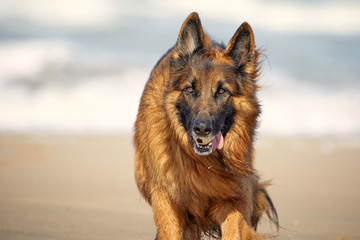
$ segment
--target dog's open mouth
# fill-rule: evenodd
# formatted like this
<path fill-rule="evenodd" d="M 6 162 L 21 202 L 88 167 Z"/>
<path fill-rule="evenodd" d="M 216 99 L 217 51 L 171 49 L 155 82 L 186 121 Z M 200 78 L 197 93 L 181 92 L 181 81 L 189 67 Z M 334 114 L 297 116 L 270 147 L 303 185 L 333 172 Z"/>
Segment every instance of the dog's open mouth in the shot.
<path fill-rule="evenodd" d="M 222 149 L 224 144 L 224 139 L 222 133 L 219 131 L 215 136 L 211 138 L 205 137 L 196 137 L 190 136 L 190 139 L 193 143 L 194 141 L 194 149 L 195 153 L 199 155 L 204 156 L 211 154 L 213 150 L 220 149 Z"/>

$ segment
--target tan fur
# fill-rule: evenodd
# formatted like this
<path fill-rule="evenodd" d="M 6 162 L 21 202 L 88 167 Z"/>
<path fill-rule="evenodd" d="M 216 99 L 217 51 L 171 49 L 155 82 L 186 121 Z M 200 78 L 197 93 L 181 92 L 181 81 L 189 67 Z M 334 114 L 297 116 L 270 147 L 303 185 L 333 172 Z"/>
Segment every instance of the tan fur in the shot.
<path fill-rule="evenodd" d="M 254 85 L 245 88 L 244 95 L 234 99 L 235 108 L 241 111 L 246 111 L 246 116 L 236 115 L 234 124 L 231 130 L 226 134 L 224 149 L 215 151 L 208 156 L 200 156 L 194 153 L 187 133 L 178 118 L 176 105 L 180 92 L 168 90 L 170 69 L 169 62 L 171 58 L 177 58 L 180 54 L 173 48 L 159 63 L 152 72 L 142 96 L 135 127 L 134 141 L 135 149 L 135 175 L 137 186 L 144 197 L 152 207 L 157 230 L 157 239 L 200 239 L 203 233 L 208 233 L 221 228 L 222 239 L 261 239 L 255 232 L 252 227 L 256 225 L 264 210 L 271 216 L 266 197 L 260 189 L 266 189 L 260 182 L 253 167 L 252 153 L 253 130 L 256 126 L 256 118 L 259 113 L 259 108 L 252 103 L 256 100 Z M 206 57 L 212 58 L 214 63 L 233 63 L 227 55 L 232 43 L 232 39 L 225 50 L 218 47 L 212 48 L 210 39 L 201 29 L 200 38 L 207 50 Z M 257 79 L 259 67 L 258 62 L 259 53 L 251 46 L 255 59 L 247 65 L 244 71 L 249 73 L 253 81 Z M 209 98 L 204 98 L 199 104 L 206 108 L 216 108 Z M 197 14 L 193 13 L 185 21 L 180 32 L 184 30 L 185 23 L 190 19 L 195 19 L 200 24 Z M 191 41 L 183 51 L 191 51 L 195 43 Z M 219 73 L 213 72 L 211 77 Z"/>

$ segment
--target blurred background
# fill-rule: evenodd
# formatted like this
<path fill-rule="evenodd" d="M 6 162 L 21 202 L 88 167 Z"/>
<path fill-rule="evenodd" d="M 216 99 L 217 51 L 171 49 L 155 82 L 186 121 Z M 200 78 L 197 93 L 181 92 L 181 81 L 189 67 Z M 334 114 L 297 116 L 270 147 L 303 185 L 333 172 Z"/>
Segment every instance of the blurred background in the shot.
<path fill-rule="evenodd" d="M 0 239 L 154 239 L 155 231 L 151 209 L 142 199 L 137 190 L 133 175 L 133 162 L 132 133 L 140 97 L 153 66 L 164 53 L 175 44 L 181 25 L 190 12 L 198 11 L 204 28 L 214 40 L 226 44 L 243 21 L 247 21 L 253 27 L 257 47 L 265 51 L 259 98 L 263 107 L 256 142 L 256 167 L 264 180 L 273 179 L 269 191 L 280 215 L 280 233 L 264 219 L 260 231 L 277 235 L 279 240 L 339 240 L 360 239 L 360 78 L 360 0 L 225 0 L 221 1 L 189 0 L 176 1 L 154 0 L 13 0 L 0 2 Z"/>
<path fill-rule="evenodd" d="M 264 104 L 259 134 L 287 136 L 301 135 L 326 136 L 360 135 L 360 2 L 351 0 L 306 0 L 288 1 L 282 0 L 230 1 L 211 3 L 204 1 L 184 1 L 170 2 L 162 0 L 145 1 L 85 0 L 70 1 L 66 0 L 16 0 L 0 2 L 0 132 L 115 132 L 128 133 L 132 131 L 141 92 L 155 62 L 175 43 L 182 22 L 191 11 L 199 12 L 204 29 L 217 41 L 227 43 L 243 21 L 249 22 L 254 30 L 257 47 L 265 49 L 266 56 L 261 84 L 260 101 Z"/>

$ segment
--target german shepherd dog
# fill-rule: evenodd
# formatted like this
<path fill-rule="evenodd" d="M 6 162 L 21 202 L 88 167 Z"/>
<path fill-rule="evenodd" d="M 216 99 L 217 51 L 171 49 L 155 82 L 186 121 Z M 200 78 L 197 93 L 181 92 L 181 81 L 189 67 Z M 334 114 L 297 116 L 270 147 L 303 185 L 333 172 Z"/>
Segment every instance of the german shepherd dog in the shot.
<path fill-rule="evenodd" d="M 253 31 L 248 23 L 244 22 L 237 30 L 226 47 L 211 41 L 208 35 L 204 33 L 198 14 L 192 12 L 184 22 L 179 33 L 176 44 L 162 57 L 153 69 L 142 96 L 135 125 L 134 143 L 135 149 L 135 176 L 137 185 L 142 195 L 151 206 L 157 230 L 156 239 L 163 240 L 178 239 L 191 240 L 209 236 L 224 239 L 261 239 L 265 238 L 255 232 L 259 220 L 264 212 L 278 226 L 277 214 L 270 198 L 265 189 L 268 184 L 260 181 L 253 166 L 253 147 L 254 133 L 260 111 L 260 106 L 256 96 L 257 84 L 260 68 L 259 58 L 261 54 L 255 47 Z"/>

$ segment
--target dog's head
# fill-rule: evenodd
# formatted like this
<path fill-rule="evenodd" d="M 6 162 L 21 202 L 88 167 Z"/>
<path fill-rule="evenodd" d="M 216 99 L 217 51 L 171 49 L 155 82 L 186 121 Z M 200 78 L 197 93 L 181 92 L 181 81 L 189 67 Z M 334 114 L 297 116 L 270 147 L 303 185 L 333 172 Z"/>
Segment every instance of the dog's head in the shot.
<path fill-rule="evenodd" d="M 171 53 L 170 62 L 170 78 L 165 96 L 168 113 L 177 115 L 175 126 L 178 132 L 185 133 L 192 146 L 195 153 L 202 156 L 211 154 L 214 150 L 223 148 L 227 143 L 227 135 L 236 134 L 242 134 L 251 135 L 255 127 L 259 109 L 255 94 L 256 88 L 256 80 L 258 73 L 258 60 L 259 53 L 255 50 L 254 37 L 250 25 L 245 22 L 238 29 L 226 47 L 213 43 L 203 31 L 201 23 L 197 13 L 191 13 L 182 25 L 176 44 Z"/>

